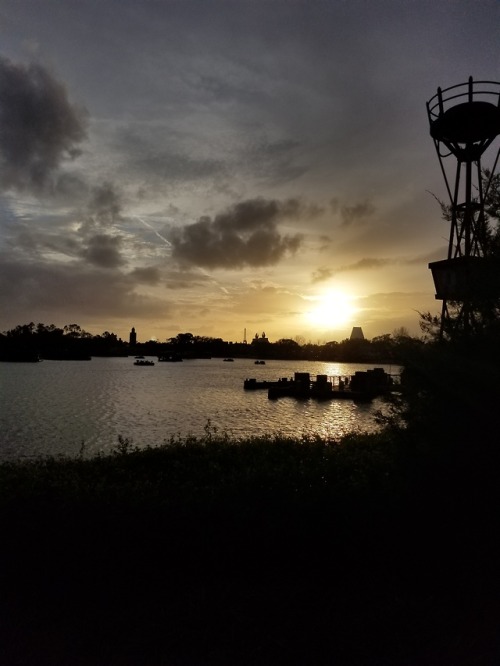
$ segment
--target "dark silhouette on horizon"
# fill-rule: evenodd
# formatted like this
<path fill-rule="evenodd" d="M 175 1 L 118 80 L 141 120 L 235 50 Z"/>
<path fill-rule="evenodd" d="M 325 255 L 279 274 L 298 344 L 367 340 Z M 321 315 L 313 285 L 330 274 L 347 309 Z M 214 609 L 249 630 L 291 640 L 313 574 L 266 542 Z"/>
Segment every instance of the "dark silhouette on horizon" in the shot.
<path fill-rule="evenodd" d="M 368 340 L 356 334 L 339 342 L 331 341 L 324 344 L 301 343 L 285 337 L 272 343 L 264 334 L 255 337 L 251 344 L 225 341 L 219 338 L 182 333 L 164 342 L 155 341 L 137 342 L 137 332 L 133 327 L 128 342 L 107 331 L 100 335 L 91 335 L 75 323 L 58 329 L 55 325 L 31 324 L 20 325 L 0 335 L 0 361 L 32 362 L 42 360 L 89 360 L 94 356 L 132 356 L 139 355 L 156 356 L 159 361 L 178 362 L 184 359 L 217 357 L 224 358 L 251 358 L 264 362 L 271 359 L 307 360 L 379 363 L 389 362 L 397 363 L 401 356 L 402 349 L 409 344 L 416 345 L 425 344 L 420 340 L 410 337 L 403 329 Z"/>

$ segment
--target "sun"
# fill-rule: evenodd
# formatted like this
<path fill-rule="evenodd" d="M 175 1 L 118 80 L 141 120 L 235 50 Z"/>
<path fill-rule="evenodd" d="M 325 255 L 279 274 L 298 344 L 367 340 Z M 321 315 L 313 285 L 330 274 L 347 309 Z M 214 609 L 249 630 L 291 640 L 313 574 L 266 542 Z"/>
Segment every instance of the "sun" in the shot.
<path fill-rule="evenodd" d="M 307 321 L 317 328 L 325 329 L 330 328 L 336 328 L 350 323 L 357 311 L 352 296 L 345 292 L 335 291 L 331 291 L 323 295 L 310 300 L 314 302 L 313 308 L 305 313 Z"/>

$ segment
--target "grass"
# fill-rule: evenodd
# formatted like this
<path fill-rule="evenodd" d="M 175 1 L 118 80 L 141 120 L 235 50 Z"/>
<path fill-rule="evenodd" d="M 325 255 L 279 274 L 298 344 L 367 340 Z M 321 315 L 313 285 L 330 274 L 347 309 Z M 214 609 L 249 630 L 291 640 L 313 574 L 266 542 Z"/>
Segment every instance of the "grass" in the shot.
<path fill-rule="evenodd" d="M 473 454 L 459 443 L 412 436 L 396 427 L 374 435 L 355 435 L 336 442 L 313 436 L 294 439 L 278 437 L 231 442 L 228 437 L 208 429 L 204 438 L 173 441 L 162 447 L 136 451 L 124 437 L 110 456 L 49 459 L 0 465 L 0 514 L 3 544 L 0 550 L 0 609 L 1 619 L 0 663 L 10 665 L 143 666 L 308 665 L 370 666 L 495 665 L 499 662 L 500 580 L 497 572 L 499 520 L 498 453 L 485 441 L 479 442 Z"/>

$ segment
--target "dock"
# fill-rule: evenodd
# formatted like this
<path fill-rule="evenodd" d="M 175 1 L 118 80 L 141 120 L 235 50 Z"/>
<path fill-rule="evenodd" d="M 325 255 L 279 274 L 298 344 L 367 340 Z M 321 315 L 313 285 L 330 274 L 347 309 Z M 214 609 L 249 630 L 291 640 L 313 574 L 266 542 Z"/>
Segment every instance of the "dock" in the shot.
<path fill-rule="evenodd" d="M 318 375 L 314 376 L 306 372 L 296 372 L 293 378 L 282 378 L 275 381 L 248 379 L 244 380 L 244 390 L 250 390 L 267 389 L 269 399 L 274 400 L 283 397 L 293 397 L 297 399 L 315 399 L 320 400 L 343 399 L 366 402 L 393 390 L 399 384 L 399 375 L 395 376 L 385 372 L 384 368 L 375 368 L 365 371 L 358 371 L 352 376 L 336 376 Z"/>

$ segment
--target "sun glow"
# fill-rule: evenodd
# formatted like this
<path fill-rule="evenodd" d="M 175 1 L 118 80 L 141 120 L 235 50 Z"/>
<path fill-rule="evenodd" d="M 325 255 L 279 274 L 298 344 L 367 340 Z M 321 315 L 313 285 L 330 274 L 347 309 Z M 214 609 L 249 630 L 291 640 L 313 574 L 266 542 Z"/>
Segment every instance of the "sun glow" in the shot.
<path fill-rule="evenodd" d="M 334 328 L 346 325 L 351 322 L 358 309 L 353 304 L 353 298 L 345 292 L 340 292 L 334 291 L 314 299 L 314 306 L 305 315 L 308 322 L 317 328 Z"/>

